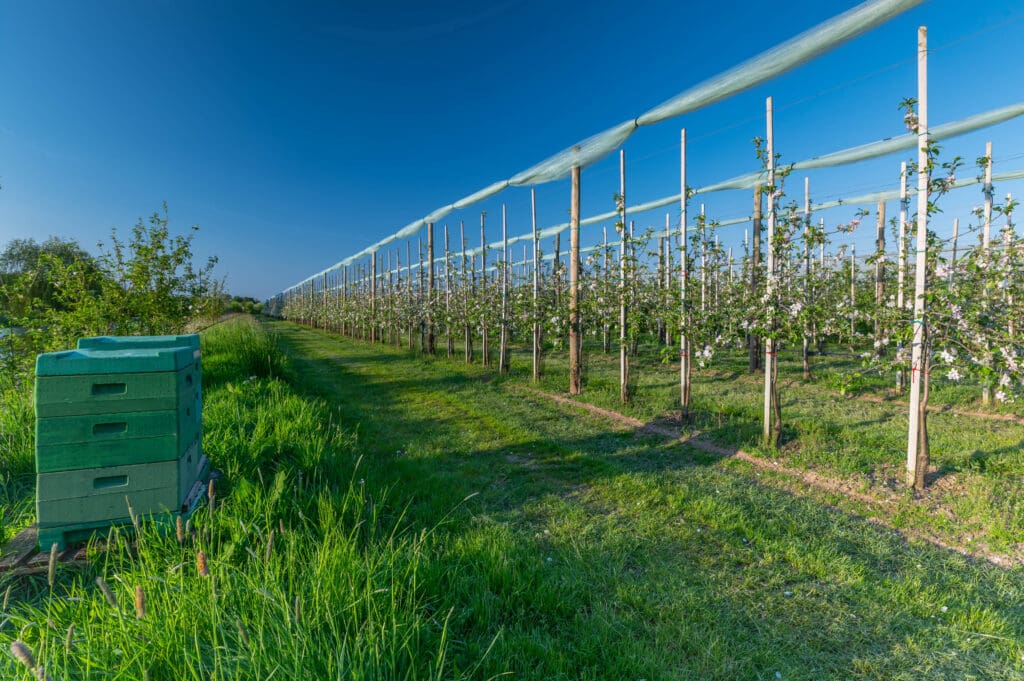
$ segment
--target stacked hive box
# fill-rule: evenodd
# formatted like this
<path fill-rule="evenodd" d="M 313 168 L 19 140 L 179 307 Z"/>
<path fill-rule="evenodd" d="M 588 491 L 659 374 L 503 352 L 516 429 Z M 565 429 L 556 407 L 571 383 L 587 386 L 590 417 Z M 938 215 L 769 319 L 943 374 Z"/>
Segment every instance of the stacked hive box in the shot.
<path fill-rule="evenodd" d="M 94 347 L 41 355 L 37 358 L 36 407 L 37 525 L 40 545 L 44 550 L 54 543 L 60 548 L 109 526 L 129 522 L 129 503 L 136 514 L 171 523 L 176 514 L 189 512 L 199 497 L 208 464 L 201 451 L 200 375 L 197 338 L 182 345 L 170 345 L 166 336 L 135 339 L 87 339 L 81 344 Z"/>

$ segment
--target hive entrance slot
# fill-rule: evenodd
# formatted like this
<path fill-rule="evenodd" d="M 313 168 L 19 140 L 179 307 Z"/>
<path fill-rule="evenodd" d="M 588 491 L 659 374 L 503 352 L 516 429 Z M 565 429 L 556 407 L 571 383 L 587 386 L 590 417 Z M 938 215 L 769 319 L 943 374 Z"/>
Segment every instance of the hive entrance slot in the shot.
<path fill-rule="evenodd" d="M 118 476 L 108 476 L 94 479 L 93 485 L 95 489 L 107 489 L 117 487 L 128 486 L 128 475 L 120 475 Z"/>
<path fill-rule="evenodd" d="M 92 389 L 92 395 L 111 395 L 124 394 L 126 391 L 126 383 L 111 383 L 93 384 Z"/>
<path fill-rule="evenodd" d="M 93 435 L 111 435 L 125 433 L 127 430 L 127 422 L 113 422 L 111 423 L 98 423 L 93 426 Z"/>

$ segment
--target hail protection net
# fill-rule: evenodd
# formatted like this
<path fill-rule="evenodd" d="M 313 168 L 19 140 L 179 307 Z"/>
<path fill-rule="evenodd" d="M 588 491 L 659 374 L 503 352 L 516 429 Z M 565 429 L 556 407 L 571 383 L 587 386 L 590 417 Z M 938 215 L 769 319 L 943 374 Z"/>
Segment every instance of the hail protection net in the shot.
<path fill-rule="evenodd" d="M 574 165 L 584 168 L 599 161 L 624 143 L 639 126 L 652 125 L 699 109 L 761 84 L 798 66 L 872 29 L 918 4 L 924 0 L 870 0 L 817 26 L 681 93 L 635 118 L 593 135 L 514 175 L 507 180 L 501 180 L 408 224 L 396 233 L 331 266 L 293 286 L 289 290 L 302 286 L 311 280 L 350 264 L 396 240 L 413 236 L 429 222 L 435 222 L 457 209 L 465 208 L 499 193 L 509 186 L 524 186 L 544 183 L 567 177 Z"/>

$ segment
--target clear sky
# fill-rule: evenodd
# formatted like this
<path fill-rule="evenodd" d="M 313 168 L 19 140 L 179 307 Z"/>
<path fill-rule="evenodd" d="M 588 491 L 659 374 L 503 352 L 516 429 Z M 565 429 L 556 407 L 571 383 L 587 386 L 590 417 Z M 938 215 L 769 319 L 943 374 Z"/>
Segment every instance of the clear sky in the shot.
<path fill-rule="evenodd" d="M 264 298 L 370 244 L 440 206 L 503 179 L 593 133 L 633 117 L 685 89 L 857 4 L 838 0 L 797 0 L 771 5 L 760 2 L 565 2 L 537 0 L 423 2 L 64 2 L 0 0 L 0 244 L 16 237 L 72 236 L 90 250 L 116 226 L 123 232 L 167 202 L 173 227 L 182 231 L 198 223 L 197 253 L 218 255 L 231 292 Z M 897 102 L 916 93 L 916 28 L 930 26 L 930 121 L 939 123 L 1024 100 L 1024 8 L 1018 0 L 931 0 L 817 60 L 724 103 L 638 131 L 626 144 L 629 203 L 645 201 L 678 192 L 678 128 L 688 128 L 690 185 L 705 184 L 757 169 L 750 138 L 764 134 L 764 98 L 774 96 L 777 151 L 789 162 L 905 132 Z M 901 155 L 810 175 L 814 200 L 896 187 Z M 1024 121 L 1018 120 L 948 142 L 945 152 L 973 161 L 992 139 L 997 172 L 1024 168 Z M 529 191 L 517 188 L 444 220 L 453 228 L 463 218 L 477 243 L 480 210 L 488 210 L 488 237 L 500 237 L 500 203 L 507 202 L 512 234 L 529 230 Z M 611 158 L 583 171 L 583 215 L 611 210 L 618 187 L 617 159 Z M 567 180 L 537 187 L 541 227 L 566 220 L 569 198 Z M 710 216 L 726 220 L 750 212 L 749 192 L 722 192 L 705 198 Z M 980 191 L 967 189 L 947 199 L 942 222 L 980 203 Z M 636 217 L 639 227 L 664 224 L 664 210 Z M 829 224 L 850 218 L 852 209 L 821 213 Z M 726 243 L 740 243 L 743 226 L 721 232 Z M 859 244 L 874 240 L 870 227 L 855 236 Z M 1024 197 L 1024 184 L 996 186 Z M 601 234 L 598 225 L 584 230 L 585 243 Z"/>

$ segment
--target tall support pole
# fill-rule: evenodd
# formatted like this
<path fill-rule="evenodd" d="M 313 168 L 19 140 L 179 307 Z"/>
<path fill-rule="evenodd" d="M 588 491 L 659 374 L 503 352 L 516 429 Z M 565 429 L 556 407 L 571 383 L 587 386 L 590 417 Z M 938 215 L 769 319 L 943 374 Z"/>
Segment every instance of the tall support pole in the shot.
<path fill-rule="evenodd" d="M 377 328 L 376 318 L 377 304 L 377 258 L 376 251 L 371 252 L 371 281 L 370 310 L 370 316 L 371 320 L 370 327 L 370 342 L 376 342 L 377 338 L 376 330 Z"/>
<path fill-rule="evenodd" d="M 570 395 L 579 395 L 582 391 L 582 344 L 580 330 L 579 288 L 580 261 L 579 250 L 580 228 L 580 214 L 581 170 L 579 166 L 574 166 L 571 170 L 570 237 L 569 298 L 569 363 L 570 367 L 569 388 Z"/>
<path fill-rule="evenodd" d="M 772 98 L 768 96 L 766 104 L 767 132 L 766 136 L 767 152 L 767 181 L 770 193 L 767 204 L 767 257 L 766 288 L 768 305 L 774 305 L 772 298 L 775 292 L 776 264 L 774 236 L 776 219 L 774 138 L 773 123 L 773 105 Z M 777 415 L 777 399 L 775 382 L 777 373 L 775 341 L 770 329 L 765 340 L 764 366 L 765 370 L 764 390 L 763 439 L 767 446 L 774 447 L 778 445 L 778 435 L 780 431 Z"/>
<path fill-rule="evenodd" d="M 539 302 L 540 284 L 540 246 L 537 221 L 535 189 L 531 189 L 531 217 L 533 237 L 533 317 L 532 340 L 532 361 L 533 379 L 536 383 L 541 378 L 541 330 Z"/>
<path fill-rule="evenodd" d="M 885 230 L 886 205 L 884 201 L 879 201 L 877 205 L 875 269 L 875 302 L 876 310 L 880 310 L 883 304 L 885 272 L 885 251 L 886 247 Z M 880 357 L 885 355 L 885 346 L 883 342 L 883 330 L 880 322 L 876 317 L 875 328 L 876 354 Z"/>
<path fill-rule="evenodd" d="M 991 236 L 991 219 L 993 204 L 993 190 L 991 182 L 992 168 L 992 142 L 986 142 L 986 162 L 983 191 L 984 196 L 983 213 L 982 247 L 986 260 L 990 254 Z M 982 404 L 988 406 L 991 401 L 991 387 L 986 382 L 982 387 Z M 983 298 L 982 305 L 988 307 L 988 289 L 983 289 L 982 294 Z"/>
<path fill-rule="evenodd" d="M 611 252 L 608 243 L 607 227 L 602 227 L 603 235 L 603 244 L 602 248 L 603 256 L 602 285 L 606 291 L 611 275 Z M 605 355 L 610 354 L 610 325 L 607 318 L 606 309 L 602 306 L 601 313 L 603 325 L 602 328 L 602 348 Z"/>
<path fill-rule="evenodd" d="M 901 165 L 900 180 L 900 201 L 898 246 L 897 297 L 897 308 L 901 317 L 904 313 L 905 307 L 905 284 L 907 265 L 907 231 L 909 200 L 908 195 L 908 184 L 907 163 L 903 161 Z M 897 393 L 902 394 L 906 383 L 906 374 L 902 359 L 901 366 L 897 371 L 896 380 Z M 897 346 L 897 355 L 902 355 L 903 346 L 902 339 Z"/>
<path fill-rule="evenodd" d="M 507 212 L 506 205 L 502 203 L 502 230 L 503 250 L 501 276 L 501 319 L 499 365 L 499 373 L 505 373 L 509 372 L 509 342 L 508 301 L 510 268 L 507 229 Z"/>
<path fill-rule="evenodd" d="M 434 315 L 435 299 L 435 259 L 434 236 L 434 223 L 430 221 L 427 225 L 428 242 L 427 247 L 427 276 L 428 282 L 426 300 L 426 324 L 427 340 L 426 349 L 428 354 L 432 355 L 436 354 L 436 332 Z"/>
<path fill-rule="evenodd" d="M 444 251 L 445 285 L 446 351 L 446 355 L 450 360 L 454 354 L 454 341 L 452 333 L 451 314 L 451 297 L 452 293 L 451 274 L 451 256 L 448 226 L 446 222 L 444 226 Z"/>
<path fill-rule="evenodd" d="M 664 301 L 666 317 L 664 332 L 665 336 L 664 342 L 667 347 L 673 345 L 673 332 L 667 316 L 671 307 L 672 293 L 672 245 L 671 222 L 671 215 L 668 211 L 665 216 L 664 254 L 665 260 L 662 287 L 664 291 Z"/>
<path fill-rule="evenodd" d="M 388 334 L 387 343 L 394 343 L 396 339 L 396 335 L 394 313 L 394 272 L 392 262 L 392 250 L 387 251 L 387 262 L 388 274 L 387 278 L 388 292 L 386 298 L 386 303 L 388 307 L 388 317 L 387 322 Z"/>
<path fill-rule="evenodd" d="M 469 316 L 471 295 L 475 294 L 474 275 L 475 270 L 468 270 L 469 264 L 467 257 L 467 242 L 464 221 L 460 221 L 461 261 L 461 272 L 463 300 L 462 312 L 464 324 L 463 328 L 464 336 L 464 359 L 467 364 L 473 363 L 473 341 L 471 325 Z"/>
<path fill-rule="evenodd" d="M 348 265 L 344 265 L 342 268 L 342 304 L 343 314 L 342 331 L 343 335 L 351 335 L 347 321 L 348 303 L 348 288 L 349 284 L 348 275 Z"/>
<path fill-rule="evenodd" d="M 619 291 L 620 295 L 619 322 L 620 401 L 624 404 L 629 401 L 629 363 L 627 349 L 627 246 L 626 202 L 625 181 L 625 151 L 620 148 L 620 184 L 619 203 L 620 253 L 620 276 Z"/>
<path fill-rule="evenodd" d="M 420 309 L 418 322 L 419 336 L 419 350 L 421 354 L 426 352 L 427 348 L 426 342 L 429 311 L 429 297 L 426 292 L 425 287 L 425 276 L 424 249 L 421 236 L 418 240 L 417 296 Z"/>
<path fill-rule="evenodd" d="M 408 348 L 410 351 L 414 350 L 414 321 L 413 292 L 412 266 L 411 249 L 411 241 L 407 241 L 407 271 L 406 282 L 407 304 L 408 328 Z"/>
<path fill-rule="evenodd" d="M 688 198 L 686 152 L 686 128 L 680 132 L 680 216 L 679 233 L 680 255 L 680 275 L 679 279 L 680 295 L 679 337 L 680 341 L 680 390 L 681 424 L 685 425 L 690 419 L 691 379 L 692 372 L 689 331 L 689 313 L 687 296 L 688 276 L 688 261 L 687 206 Z"/>
<path fill-rule="evenodd" d="M 487 248 L 485 228 L 486 212 L 482 210 L 480 225 L 481 247 L 481 324 L 482 350 L 482 364 L 485 368 L 490 366 L 490 356 L 489 333 L 487 321 L 487 311 L 489 300 L 487 266 Z"/>
<path fill-rule="evenodd" d="M 803 236 L 804 247 L 803 254 L 803 287 L 804 305 L 811 305 L 810 239 L 811 204 L 809 186 L 809 177 L 805 177 L 804 185 Z M 811 380 L 810 353 L 811 334 L 812 330 L 809 323 L 805 322 L 803 331 L 802 348 L 802 365 L 803 377 L 805 381 Z"/>
<path fill-rule="evenodd" d="M 850 264 L 849 293 L 850 317 L 850 346 L 853 347 L 854 343 L 854 337 L 856 333 L 856 280 L 857 276 L 856 257 L 856 245 L 851 243 Z"/>
<path fill-rule="evenodd" d="M 927 403 L 927 382 L 922 380 L 927 369 L 925 314 L 926 264 L 929 177 L 927 172 L 929 135 L 928 131 L 927 86 L 927 29 L 923 26 L 918 29 L 918 179 L 915 289 L 913 327 L 907 461 L 907 484 L 919 490 L 924 488 L 928 462 L 928 449 L 926 415 Z M 922 382 L 925 389 L 922 396 Z"/>
<path fill-rule="evenodd" d="M 328 283 L 328 275 L 325 273 L 322 278 L 322 295 L 320 319 L 320 324 L 321 328 L 326 329 L 328 328 L 328 316 L 327 318 L 329 288 Z"/>

